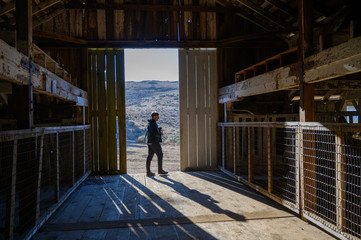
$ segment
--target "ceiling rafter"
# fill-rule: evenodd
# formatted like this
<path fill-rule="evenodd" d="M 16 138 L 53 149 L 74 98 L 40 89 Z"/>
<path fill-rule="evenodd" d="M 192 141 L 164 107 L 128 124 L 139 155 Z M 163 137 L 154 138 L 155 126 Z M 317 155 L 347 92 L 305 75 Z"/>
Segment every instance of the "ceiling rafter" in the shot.
<path fill-rule="evenodd" d="M 269 32 L 271 31 L 275 31 L 278 30 L 268 25 L 258 18 L 244 10 L 239 7 L 237 7 L 236 15 L 252 23 L 265 30 Z M 224 7 L 227 7 L 234 6 L 233 4 L 229 3 L 225 0 L 217 0 L 217 3 Z"/>
<path fill-rule="evenodd" d="M 297 12 L 293 10 L 293 9 L 289 7 L 285 4 L 281 2 L 278 0 L 264 0 L 269 3 L 281 11 L 285 13 L 290 16 L 291 16 L 295 19 L 297 19 Z"/>
<path fill-rule="evenodd" d="M 265 18 L 269 21 L 272 22 L 280 27 L 284 29 L 292 29 L 292 26 L 286 22 L 282 20 L 281 20 L 272 14 L 256 4 L 248 0 L 237 0 L 236 2 L 240 3 L 242 5 L 250 9 L 259 15 Z"/>

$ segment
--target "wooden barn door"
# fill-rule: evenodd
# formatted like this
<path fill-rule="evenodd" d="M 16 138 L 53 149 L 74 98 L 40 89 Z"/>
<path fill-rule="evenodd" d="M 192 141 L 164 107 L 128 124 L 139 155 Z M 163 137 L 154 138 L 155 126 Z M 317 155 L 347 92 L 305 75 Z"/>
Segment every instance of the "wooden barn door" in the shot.
<path fill-rule="evenodd" d="M 124 64 L 124 50 L 107 50 L 103 49 L 101 50 L 89 50 L 89 92 L 89 112 L 92 134 L 92 143 L 93 171 L 104 173 L 126 173 L 126 158 L 125 113 L 125 87 Z M 118 153 L 119 155 L 119 163 L 118 160 Z"/>
<path fill-rule="evenodd" d="M 180 137 L 181 141 L 180 148 L 181 170 L 204 170 L 217 168 L 216 136 L 218 115 L 218 99 L 217 56 L 216 49 L 189 49 L 189 50 L 179 50 L 179 62 L 180 120 Z"/>

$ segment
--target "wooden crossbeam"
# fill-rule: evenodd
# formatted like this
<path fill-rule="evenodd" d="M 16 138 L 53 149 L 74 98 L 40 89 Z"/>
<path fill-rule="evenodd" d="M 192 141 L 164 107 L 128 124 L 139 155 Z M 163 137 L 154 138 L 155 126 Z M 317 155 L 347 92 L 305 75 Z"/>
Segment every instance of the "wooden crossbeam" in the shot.
<path fill-rule="evenodd" d="M 345 76 L 361 72 L 361 54 L 359 50 L 361 47 L 361 36 L 350 40 L 347 42 L 320 52 L 305 59 L 305 66 L 309 67 L 305 70 L 304 81 L 306 83 L 311 83 L 320 82 L 332 79 L 336 79 Z M 230 101 L 236 101 L 240 98 L 256 95 L 299 87 L 299 76 L 296 70 L 300 67 L 296 64 L 295 64 L 279 68 L 272 71 L 245 80 L 222 88 L 219 91 L 219 102 L 224 103 Z"/>
<path fill-rule="evenodd" d="M 42 2 L 38 4 L 39 5 L 33 7 L 33 15 L 38 13 L 60 2 L 60 0 L 48 0 L 43 2 Z M 0 16 L 1 16 L 11 11 L 15 10 L 15 1 L 5 4 L 3 7 L 0 8 Z"/>
<path fill-rule="evenodd" d="M 291 29 L 292 27 L 292 26 L 284 21 L 281 20 L 264 9 L 256 4 L 248 0 L 237 0 L 237 2 L 241 3 L 241 4 L 250 9 L 256 13 L 267 19 L 269 21 L 270 21 L 284 29 Z"/>
<path fill-rule="evenodd" d="M 68 10 L 63 7 L 59 8 L 53 12 L 50 13 L 38 19 L 33 22 L 33 28 L 34 28 L 44 23 L 61 14 L 65 12 L 66 10 Z"/>
<path fill-rule="evenodd" d="M 34 91 L 40 92 L 45 94 L 54 96 L 64 100 L 71 101 L 80 106 L 87 106 L 87 93 L 61 78 L 56 75 L 48 70 L 38 65 L 39 73 L 41 74 L 33 74 L 33 83 Z M 21 61 L 25 56 L 12 47 L 5 43 L 4 41 L 0 40 L 0 48 L 2 51 L 0 54 L 0 66 L 2 66 L 3 71 L 0 72 L 0 78 L 7 81 L 15 83 L 19 85 L 29 85 L 29 81 L 30 73 L 28 69 L 20 66 Z"/>
<path fill-rule="evenodd" d="M 163 11 L 178 11 L 182 12 L 186 11 L 193 12 L 222 12 L 224 13 L 235 12 L 237 8 L 233 7 L 216 7 L 208 6 L 178 5 L 162 5 L 140 4 L 116 4 L 96 3 L 92 3 L 86 2 L 84 5 L 80 2 L 72 2 L 64 6 L 68 9 L 95 9 L 100 10 L 98 9 L 114 10 L 137 11 L 150 11 L 154 12 Z"/>
<path fill-rule="evenodd" d="M 280 10 L 281 11 L 289 15 L 290 16 L 291 16 L 295 19 L 297 19 L 297 12 L 293 10 L 293 9 L 289 7 L 285 4 L 278 0 L 264 0 Z"/>

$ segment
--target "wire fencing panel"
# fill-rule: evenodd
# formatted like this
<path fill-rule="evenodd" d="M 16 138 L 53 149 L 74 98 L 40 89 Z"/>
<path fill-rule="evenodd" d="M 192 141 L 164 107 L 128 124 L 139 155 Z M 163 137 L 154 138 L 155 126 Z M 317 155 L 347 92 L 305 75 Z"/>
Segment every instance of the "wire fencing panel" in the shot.
<path fill-rule="evenodd" d="M 238 122 L 236 123 L 219 123 L 218 125 L 223 131 L 221 145 L 223 161 L 220 162 L 220 167 L 223 171 L 298 213 L 301 209 L 302 216 L 340 238 L 347 239 L 361 239 L 361 124 L 329 124 L 290 122 L 278 123 L 258 123 L 252 122 L 244 123 Z"/>
<path fill-rule="evenodd" d="M 91 168 L 90 163 L 90 151 L 89 146 L 90 140 L 89 126 L 78 126 L 74 127 L 36 128 L 35 129 L 0 132 L 0 227 L 2 230 L 0 233 L 0 239 L 17 239 L 30 238 L 34 232 L 38 229 L 62 201 L 64 201 L 80 182 L 75 179 L 75 172 L 77 172 L 78 179 L 83 179 L 88 175 Z M 79 133 L 80 136 L 77 143 L 75 135 Z M 81 171 L 77 171 L 76 167 L 81 168 Z M 78 161 L 78 165 L 74 164 Z"/>

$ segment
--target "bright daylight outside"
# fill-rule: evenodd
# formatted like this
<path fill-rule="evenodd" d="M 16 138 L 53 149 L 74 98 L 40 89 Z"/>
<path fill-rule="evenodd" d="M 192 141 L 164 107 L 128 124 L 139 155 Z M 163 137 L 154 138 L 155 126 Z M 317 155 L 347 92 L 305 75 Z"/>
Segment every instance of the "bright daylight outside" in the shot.
<path fill-rule="evenodd" d="M 148 120 L 152 111 L 157 111 L 160 117 L 157 125 L 162 128 L 164 135 L 162 139 L 163 159 L 163 168 L 167 171 L 176 171 L 180 169 L 179 146 L 180 141 L 179 120 L 179 92 L 178 69 L 178 49 L 125 49 L 125 71 L 126 121 L 127 153 L 127 173 L 146 173 L 146 160 L 148 153 L 148 148 L 145 140 L 145 136 Z M 157 156 L 154 155 L 151 165 L 151 170 L 157 173 Z"/>

